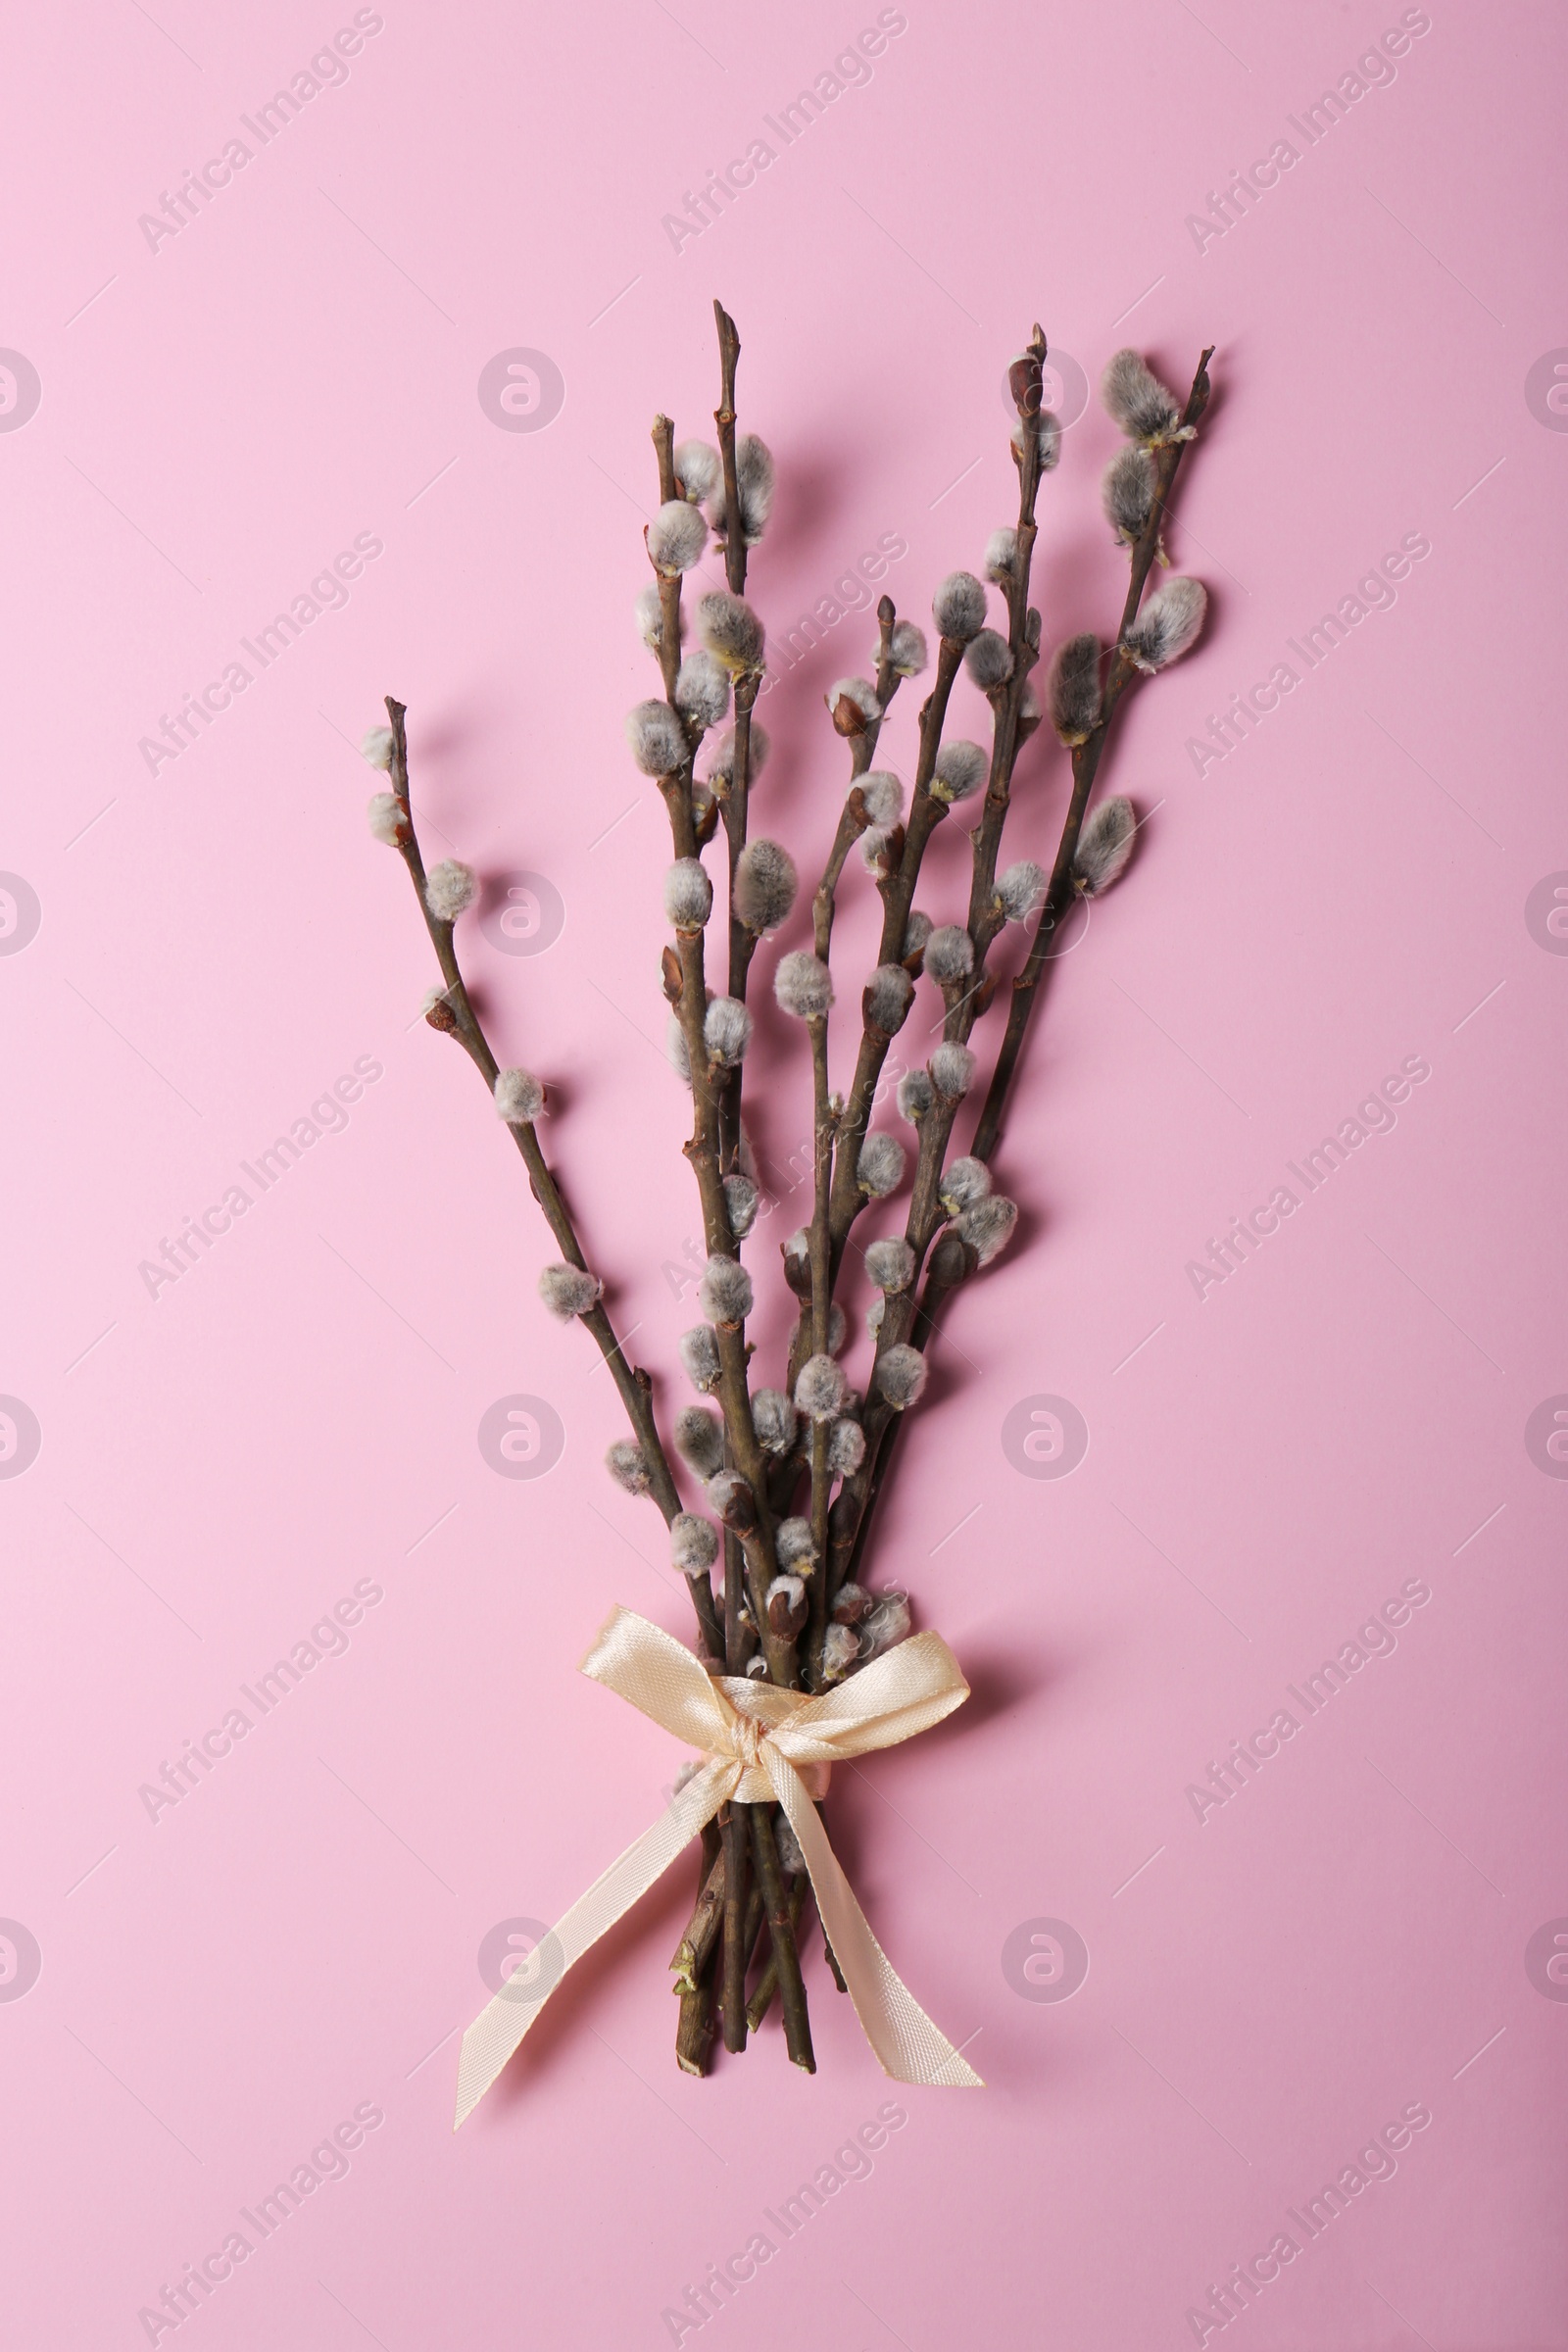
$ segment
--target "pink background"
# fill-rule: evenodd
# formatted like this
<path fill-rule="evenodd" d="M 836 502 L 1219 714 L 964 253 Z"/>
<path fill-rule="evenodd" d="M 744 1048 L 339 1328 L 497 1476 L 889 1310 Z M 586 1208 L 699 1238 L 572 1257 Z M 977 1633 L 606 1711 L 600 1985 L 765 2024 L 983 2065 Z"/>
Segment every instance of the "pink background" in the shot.
<path fill-rule="evenodd" d="M 1035 316 L 1095 375 L 1133 337 L 1184 388 L 1211 339 L 1218 389 L 1172 552 L 1210 586 L 1211 625 L 1198 654 L 1138 697 L 1107 770 L 1147 810 L 1142 856 L 1053 987 L 999 1168 L 1026 1221 L 1014 1253 L 952 1316 L 929 1406 L 901 1466 L 876 1573 L 949 1638 L 976 1687 L 945 1731 L 840 1778 L 833 1833 L 873 1922 L 910 1985 L 989 2079 L 968 2095 L 905 2092 L 908 2119 L 697 2338 L 770 2351 L 1171 2344 L 1195 2340 L 1188 2310 L 1384 2126 L 1419 2103 L 1431 2125 L 1236 2321 L 1252 2347 L 1535 2352 L 1567 2342 L 1559 2222 L 1566 2007 L 1526 1946 L 1568 1909 L 1561 1865 L 1561 1527 L 1568 1493 L 1525 1449 L 1533 1409 L 1568 1388 L 1559 1248 L 1560 942 L 1526 925 L 1531 891 L 1563 868 L 1560 489 L 1568 445 L 1525 378 L 1564 341 L 1561 11 L 1437 6 L 1398 65 L 1225 234 L 1199 248 L 1187 217 L 1288 128 L 1402 13 L 1180 3 L 908 7 L 869 79 L 849 90 L 702 236 L 675 250 L 661 222 L 877 18 L 875 7 L 414 10 L 390 0 L 341 86 L 323 92 L 178 234 L 150 249 L 138 223 L 354 13 L 160 3 L 31 13 L 10 41 L 9 253 L 0 339 L 36 367 L 37 413 L 1 434 L 7 679 L 1 867 L 25 878 L 43 919 L 0 972 L 10 1140 L 1 1374 L 43 1431 L 26 1474 L 3 1480 L 2 2293 L 17 2343 L 107 2347 L 360 2105 L 385 2119 L 178 2331 L 212 2347 L 656 2345 L 662 2316 L 890 2098 L 848 2009 L 809 1958 L 820 2074 L 787 2067 L 776 2025 L 705 2084 L 682 2079 L 663 1966 L 692 1892 L 684 1864 L 559 1998 L 507 2082 L 455 2140 L 455 2034 L 486 1999 L 480 1940 L 498 1922 L 555 1917 L 658 1809 L 677 1753 L 572 1670 L 615 1601 L 687 1631 L 648 1505 L 618 1495 L 598 1467 L 620 1424 L 582 1337 L 546 1319 L 532 1290 L 547 1250 L 514 1159 L 459 1055 L 416 1021 L 429 956 L 397 864 L 368 840 L 355 746 L 389 689 L 406 701 L 433 852 L 553 882 L 564 924 L 537 956 L 497 953 L 472 915 L 461 939 L 505 1057 L 558 1087 L 551 1154 L 667 1397 L 693 1313 L 680 1091 L 662 1061 L 655 794 L 631 770 L 623 709 L 653 688 L 631 619 L 658 406 L 703 431 L 713 403 L 715 291 L 735 310 L 744 416 L 776 449 L 778 514 L 754 593 L 777 640 L 883 533 L 907 544 L 886 576 L 923 620 L 937 579 L 1014 512 L 1002 378 Z M 819 859 L 844 779 L 821 690 L 867 663 L 862 612 L 768 694 L 775 747 L 757 820 Z M 1037 569 L 1047 638 L 1113 624 L 1121 564 L 1097 509 L 1114 432 L 1097 405 L 1045 489 Z M 1200 1300 L 1185 1268 L 1408 1055 L 1431 1065 L 1398 1112 L 1260 1251 Z M 1371 613 L 1253 734 L 1200 776 L 1188 742 L 1409 533 L 1431 543 L 1389 608 Z M 1243 1791 L 1200 1821 L 1189 1788 L 1410 1579 L 1431 1600 Z M 325 616 L 156 775 L 137 751 L 359 532 L 384 550 Z M 188 1797 L 150 1820 L 138 1791 L 363 1579 L 384 1595 Z M 362 1055 L 383 1072 L 326 1138 L 156 1298 L 137 1274 Z M 481 369 L 514 347 L 548 354 L 565 406 L 537 433 L 501 431 L 476 397 Z M 1064 1920 L 1090 1954 L 1088 1980 L 1064 2002 L 1019 1997 L 1002 1952 L 1014 1930 Z M 1091 1432 L 1070 1477 L 1020 1476 L 1001 1427 L 1021 1400 L 1069 1398 Z M 546 1399 L 565 1452 L 537 1480 L 499 1477 L 475 1432 L 497 1399 Z M 804 1134 L 804 1071 L 765 1019 L 760 1142 L 777 1165 Z M 1021 767 L 1012 854 L 1050 854 L 1064 757 L 1038 741 Z M 872 895 L 859 877 L 840 932 L 841 994 L 853 1004 Z M 920 897 L 958 911 L 957 825 Z M 884 739 L 907 775 L 917 688 Z"/>

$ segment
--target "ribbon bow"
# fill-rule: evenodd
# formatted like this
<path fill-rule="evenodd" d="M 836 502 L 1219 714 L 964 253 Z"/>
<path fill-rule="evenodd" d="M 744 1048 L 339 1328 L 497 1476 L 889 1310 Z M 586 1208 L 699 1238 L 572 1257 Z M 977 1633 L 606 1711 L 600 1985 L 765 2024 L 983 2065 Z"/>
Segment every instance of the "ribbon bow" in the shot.
<path fill-rule="evenodd" d="M 632 1611 L 615 1608 L 581 1663 L 580 1671 L 613 1690 L 709 1759 L 659 1818 L 565 1913 L 525 1967 L 515 1973 L 464 2034 L 459 2062 L 456 2130 L 492 2085 L 567 1971 L 655 1883 L 726 1801 L 780 1803 L 806 1861 L 822 1924 L 867 2038 L 886 2074 L 903 2082 L 978 2087 L 982 2081 L 916 2003 L 883 1953 L 840 1869 L 812 1800 L 825 1792 L 831 1763 L 899 1743 L 942 1720 L 969 1695 L 955 1657 L 938 1634 L 927 1632 L 900 1643 L 851 1679 L 817 1695 L 808 1695 L 749 1679 L 711 1677 L 686 1647 Z"/>

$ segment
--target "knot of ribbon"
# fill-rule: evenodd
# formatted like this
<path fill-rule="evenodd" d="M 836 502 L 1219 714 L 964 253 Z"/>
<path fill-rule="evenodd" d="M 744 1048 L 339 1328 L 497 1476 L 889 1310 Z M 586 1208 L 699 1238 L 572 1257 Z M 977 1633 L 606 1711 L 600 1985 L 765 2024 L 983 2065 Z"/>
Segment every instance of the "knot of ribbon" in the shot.
<path fill-rule="evenodd" d="M 825 1793 L 831 1763 L 896 1744 L 944 1720 L 969 1693 L 952 1651 L 930 1631 L 900 1643 L 849 1680 L 812 1695 L 747 1679 L 711 1677 L 686 1647 L 632 1611 L 616 1608 L 581 1662 L 580 1671 L 614 1691 L 708 1759 L 660 1816 L 562 1917 L 528 1966 L 512 1977 L 464 2034 L 459 2062 L 456 2130 L 492 2085 L 567 1971 L 633 1905 L 726 1802 L 780 1804 L 802 1850 L 824 1930 L 867 2038 L 885 2073 L 900 2082 L 978 2087 L 982 2080 L 915 2002 L 878 1944 L 837 1862 L 813 1801 Z"/>

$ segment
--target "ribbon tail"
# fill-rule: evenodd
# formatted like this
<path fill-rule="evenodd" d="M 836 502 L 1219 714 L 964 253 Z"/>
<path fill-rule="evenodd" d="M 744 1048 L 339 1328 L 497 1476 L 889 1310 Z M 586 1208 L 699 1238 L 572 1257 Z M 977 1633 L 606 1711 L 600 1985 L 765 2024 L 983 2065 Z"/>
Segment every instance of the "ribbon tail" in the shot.
<path fill-rule="evenodd" d="M 568 1971 L 659 1879 L 732 1792 L 743 1770 L 736 1762 L 715 1758 L 685 1787 L 654 1824 L 633 1841 L 563 1917 L 464 2034 L 460 2052 L 454 2131 L 458 2130 L 497 2079 Z"/>
<path fill-rule="evenodd" d="M 902 2082 L 944 2086 L 984 2086 L 983 2081 L 908 1992 L 875 1937 L 836 1859 L 819 1817 L 794 1766 L 771 1744 L 763 1751 L 770 1782 L 802 1848 L 823 1927 L 867 2039 L 887 2076 Z"/>

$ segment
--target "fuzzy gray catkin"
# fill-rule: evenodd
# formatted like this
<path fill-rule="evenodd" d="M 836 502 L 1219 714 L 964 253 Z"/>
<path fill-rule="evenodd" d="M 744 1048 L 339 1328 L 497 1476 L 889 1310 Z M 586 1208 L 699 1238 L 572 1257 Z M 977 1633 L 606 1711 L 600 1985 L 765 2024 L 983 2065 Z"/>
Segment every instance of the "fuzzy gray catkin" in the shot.
<path fill-rule="evenodd" d="M 761 836 L 747 841 L 737 861 L 733 902 L 736 914 L 751 932 L 760 936 L 777 928 L 789 917 L 799 886 L 795 863 L 782 846 Z"/>
<path fill-rule="evenodd" d="M 677 576 L 689 569 L 700 560 L 708 534 L 708 528 L 701 514 L 683 499 L 675 499 L 662 506 L 647 527 L 646 540 L 649 557 L 659 570 L 667 576 Z"/>
<path fill-rule="evenodd" d="M 751 1314 L 753 1303 L 753 1287 L 750 1275 L 738 1260 L 716 1254 L 710 1257 L 699 1285 L 699 1302 L 706 1318 L 716 1326 L 741 1324 Z"/>
<path fill-rule="evenodd" d="M 1042 901 L 1047 885 L 1047 877 L 1043 868 L 1034 860 L 1022 859 L 1005 869 L 997 881 L 997 896 L 1004 920 L 1015 923 L 1027 920 Z"/>
<path fill-rule="evenodd" d="M 900 677 L 906 678 L 920 674 L 927 667 L 928 654 L 924 632 L 915 624 L 905 619 L 895 623 L 890 642 L 890 664 Z"/>
<path fill-rule="evenodd" d="M 679 711 L 694 727 L 707 730 L 718 724 L 728 710 L 730 690 L 728 673 L 710 652 L 700 649 L 686 656 L 677 674 L 674 692 L 674 702 Z"/>
<path fill-rule="evenodd" d="M 871 770 L 858 780 L 867 823 L 876 827 L 890 828 L 899 822 L 903 813 L 904 793 L 902 783 L 895 773 L 885 770 Z"/>
<path fill-rule="evenodd" d="M 1100 668 L 1102 648 L 1097 635 L 1087 631 L 1065 641 L 1055 649 L 1049 667 L 1047 689 L 1053 724 L 1060 742 L 1072 748 L 1085 741 L 1100 721 L 1102 701 Z"/>
<path fill-rule="evenodd" d="M 877 1391 L 893 1410 L 903 1412 L 917 1400 L 925 1385 L 927 1370 L 923 1355 L 907 1344 L 899 1344 L 885 1350 L 877 1360 L 874 1377 Z"/>
<path fill-rule="evenodd" d="M 1031 420 L 1038 453 L 1038 471 L 1042 477 L 1054 469 L 1059 461 L 1061 444 L 1061 429 L 1059 421 L 1053 412 L 1044 409 Z M 1031 424 L 1021 417 L 1015 421 L 1011 431 L 1011 445 L 1021 458 L 1027 448 Z"/>
<path fill-rule="evenodd" d="M 1154 462 L 1149 451 L 1140 444 L 1122 449 L 1112 460 L 1102 478 L 1102 495 L 1103 509 L 1118 543 L 1131 546 L 1141 538 L 1152 514 L 1155 484 Z"/>
<path fill-rule="evenodd" d="M 796 951 L 781 958 L 775 973 L 774 990 L 776 1000 L 783 1010 L 804 1020 L 824 1017 L 835 999 L 828 965 L 808 951 Z"/>
<path fill-rule="evenodd" d="M 899 1081 L 896 1094 L 897 1106 L 901 1115 L 914 1124 L 930 1109 L 935 1099 L 935 1091 L 930 1077 L 924 1069 L 907 1071 Z"/>
<path fill-rule="evenodd" d="M 993 693 L 1007 681 L 1013 670 L 1013 656 L 1005 638 L 994 629 L 985 627 L 970 640 L 965 653 L 965 666 L 972 682 L 985 693 Z"/>
<path fill-rule="evenodd" d="M 841 1417 L 832 1423 L 829 1434 L 827 1468 L 832 1476 L 851 1477 L 862 1466 L 866 1448 L 864 1431 L 860 1424 L 852 1417 Z"/>
<path fill-rule="evenodd" d="M 1138 824 L 1133 806 L 1125 796 L 1114 796 L 1096 807 L 1081 829 L 1072 874 L 1074 888 L 1085 897 L 1099 896 L 1119 878 L 1131 857 Z"/>
<path fill-rule="evenodd" d="M 986 587 L 970 572 L 957 570 L 950 574 L 939 586 L 933 598 L 933 616 L 941 636 L 966 644 L 985 623 L 987 605 Z"/>
<path fill-rule="evenodd" d="M 698 1476 L 706 1479 L 715 1475 L 722 1468 L 724 1441 L 722 1424 L 715 1413 L 702 1406 L 685 1406 L 678 1411 L 673 1425 L 675 1446 L 682 1458 Z"/>
<path fill-rule="evenodd" d="M 698 438 L 680 443 L 673 452 L 673 464 L 683 496 L 689 502 L 700 505 L 707 501 L 723 476 L 719 451 Z"/>
<path fill-rule="evenodd" d="M 1013 1232 L 1017 1217 L 1016 1204 L 1001 1196 L 994 1194 L 979 1200 L 964 1211 L 958 1222 L 958 1231 L 963 1241 L 975 1250 L 979 1265 L 986 1266 L 1005 1246 Z"/>
<path fill-rule="evenodd" d="M 983 565 L 987 578 L 1001 585 L 1009 582 L 1017 564 L 1018 541 L 1016 527 L 1004 526 L 991 533 L 986 543 Z"/>
<path fill-rule="evenodd" d="M 898 1293 L 906 1289 L 914 1276 L 915 1260 L 912 1247 L 904 1236 L 889 1236 L 872 1243 L 865 1251 L 864 1265 L 867 1278 L 875 1288 L 885 1293 Z"/>
<path fill-rule="evenodd" d="M 809 1521 L 803 1517 L 791 1517 L 779 1522 L 775 1530 L 775 1555 L 782 1568 L 795 1568 L 804 1563 L 808 1567 L 815 1563 L 816 1553 Z"/>
<path fill-rule="evenodd" d="M 829 1354 L 815 1354 L 807 1359 L 797 1376 L 794 1400 L 799 1410 L 813 1421 L 835 1418 L 841 1410 L 846 1391 L 845 1377 L 840 1366 Z"/>
<path fill-rule="evenodd" d="M 519 1126 L 532 1123 L 544 1109 L 545 1090 L 539 1080 L 525 1069 L 510 1068 L 499 1071 L 494 1085 L 493 1096 L 498 1116 L 509 1125 Z"/>
<path fill-rule="evenodd" d="M 957 923 L 933 929 L 926 942 L 923 955 L 923 967 L 927 977 L 944 989 L 954 986 L 967 977 L 973 966 L 973 943 L 966 929 Z"/>
<path fill-rule="evenodd" d="M 1108 413 L 1129 438 L 1152 447 L 1191 436 L 1192 428 L 1179 427 L 1179 407 L 1174 395 L 1152 373 L 1140 353 L 1126 347 L 1114 354 L 1102 373 L 1101 397 Z"/>
<path fill-rule="evenodd" d="M 612 1443 L 605 1456 L 606 1466 L 614 1482 L 625 1492 L 635 1496 L 644 1496 L 651 1492 L 651 1477 L 648 1463 L 641 1446 L 632 1441 L 623 1440 Z"/>
<path fill-rule="evenodd" d="M 932 782 L 929 788 L 933 798 L 951 803 L 965 799 L 977 789 L 988 773 L 989 763 L 988 757 L 979 745 L 969 740 L 959 738 L 944 743 L 936 756 Z"/>
<path fill-rule="evenodd" d="M 887 878 L 892 869 L 895 838 L 891 830 L 872 824 L 860 836 L 860 856 L 866 869 L 878 883 Z"/>
<path fill-rule="evenodd" d="M 875 967 L 869 976 L 862 994 L 862 1019 L 867 1026 L 891 1039 L 902 1027 L 913 999 L 914 984 L 902 964 L 883 964 Z"/>
<path fill-rule="evenodd" d="M 549 1311 L 563 1321 L 568 1321 L 588 1311 L 598 1302 L 603 1287 L 596 1277 L 584 1270 L 563 1262 L 554 1262 L 543 1269 L 538 1280 L 539 1296 Z"/>
<path fill-rule="evenodd" d="M 626 738 L 636 764 L 644 774 L 657 778 L 672 773 L 686 761 L 688 751 L 684 730 L 677 714 L 664 701 L 649 699 L 635 706 L 625 719 Z"/>
<path fill-rule="evenodd" d="M 951 1215 L 957 1215 L 990 1194 L 993 1180 L 987 1164 L 974 1156 L 962 1156 L 952 1161 L 941 1178 L 939 1195 L 942 1204 Z"/>
<path fill-rule="evenodd" d="M 670 1522 L 669 1531 L 672 1563 L 688 1577 L 706 1573 L 715 1562 L 719 1549 L 718 1533 L 711 1523 L 695 1514 L 681 1512 Z"/>
<path fill-rule="evenodd" d="M 387 846 L 399 847 L 407 811 L 404 805 L 392 792 L 378 792 L 370 797 L 367 808 L 368 822 L 373 838 Z"/>
<path fill-rule="evenodd" d="M 765 1451 L 776 1456 L 786 1455 L 794 1445 L 798 1427 L 798 1414 L 790 1398 L 778 1390 L 763 1387 L 754 1394 L 752 1401 L 754 1425 L 759 1442 Z"/>
<path fill-rule="evenodd" d="M 858 1636 L 850 1627 L 834 1622 L 827 1627 L 823 1642 L 822 1659 L 824 1681 L 831 1683 L 842 1679 L 856 1659 L 859 1646 Z"/>
<path fill-rule="evenodd" d="M 747 602 L 724 591 L 711 591 L 697 601 L 697 629 L 705 646 L 732 675 L 742 675 L 761 669 L 765 641 L 763 626 Z"/>
<path fill-rule="evenodd" d="M 703 1394 L 710 1393 L 717 1385 L 720 1375 L 720 1368 L 715 1332 L 710 1324 L 702 1323 L 681 1335 L 678 1346 L 683 1365 L 692 1384 Z"/>
<path fill-rule="evenodd" d="M 649 581 L 638 591 L 635 606 L 638 633 L 649 650 L 657 654 L 661 649 L 662 641 L 662 608 L 657 582 Z"/>
<path fill-rule="evenodd" d="M 771 510 L 775 481 L 773 460 L 765 444 L 757 435 L 745 434 L 736 443 L 737 502 L 744 545 L 751 548 L 760 542 Z M 710 518 L 721 544 L 727 539 L 727 504 L 722 480 L 717 481 L 710 495 Z"/>
<path fill-rule="evenodd" d="M 760 1203 L 760 1195 L 758 1187 L 751 1179 L 740 1173 L 733 1173 L 723 1179 L 722 1186 L 731 1231 L 737 1242 L 746 1238 L 755 1222 Z"/>
<path fill-rule="evenodd" d="M 451 923 L 471 904 L 477 892 L 477 879 L 471 868 L 457 859 L 448 859 L 440 862 L 427 873 L 425 887 L 425 899 L 431 913 L 440 921 Z"/>
<path fill-rule="evenodd" d="M 927 1067 L 936 1091 L 949 1101 L 962 1100 L 972 1082 L 975 1065 L 975 1055 L 969 1048 L 957 1042 L 948 1041 L 939 1045 L 929 1057 Z"/>
<path fill-rule="evenodd" d="M 1152 673 L 1163 668 L 1191 648 L 1200 633 L 1206 606 L 1206 592 L 1199 581 L 1180 575 L 1171 579 L 1147 600 L 1120 641 L 1125 654 L 1141 671 Z"/>
<path fill-rule="evenodd" d="M 744 1057 L 753 1030 L 752 1016 L 742 1001 L 728 996 L 717 996 L 708 1004 L 704 1026 L 704 1039 L 710 1060 L 723 1069 L 737 1066 Z"/>
<path fill-rule="evenodd" d="M 872 1199 L 885 1198 L 897 1189 L 903 1178 L 906 1158 L 905 1148 L 895 1137 L 884 1132 L 867 1136 L 860 1150 L 857 1164 L 857 1180 L 860 1190 Z"/>
<path fill-rule="evenodd" d="M 674 929 L 691 933 L 701 931 L 709 919 L 712 902 L 711 882 L 699 858 L 691 857 L 677 859 L 666 869 L 663 887 L 663 901 L 666 917 Z"/>

